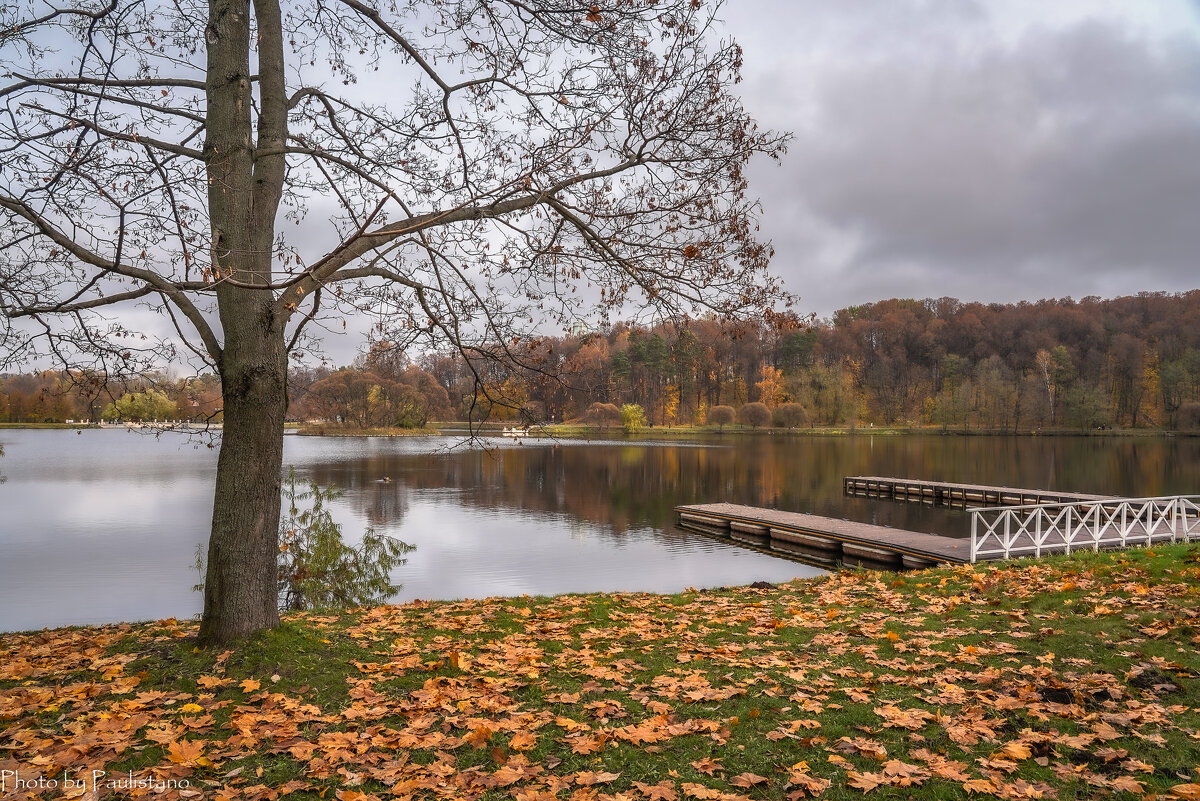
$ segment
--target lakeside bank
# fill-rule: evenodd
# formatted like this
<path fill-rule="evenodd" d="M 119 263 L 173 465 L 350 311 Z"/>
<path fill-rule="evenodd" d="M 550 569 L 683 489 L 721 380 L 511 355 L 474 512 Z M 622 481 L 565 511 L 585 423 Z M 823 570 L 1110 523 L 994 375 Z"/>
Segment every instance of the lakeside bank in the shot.
<path fill-rule="evenodd" d="M 429 602 L 289 616 L 285 626 L 230 649 L 195 650 L 193 622 L 175 620 L 6 635 L 0 643 L 0 714 L 6 755 L 0 767 L 34 780 L 103 774 L 159 783 L 162 798 L 332 798 L 367 801 L 392 797 L 715 799 L 881 798 L 991 796 L 1004 798 L 1193 797 L 1200 784 L 1200 547 L 1180 545 L 978 567 L 941 568 L 900 576 L 855 570 L 780 585 L 690 590 L 673 595 L 623 593 Z M 30 798 L 58 797 L 35 789 Z"/>

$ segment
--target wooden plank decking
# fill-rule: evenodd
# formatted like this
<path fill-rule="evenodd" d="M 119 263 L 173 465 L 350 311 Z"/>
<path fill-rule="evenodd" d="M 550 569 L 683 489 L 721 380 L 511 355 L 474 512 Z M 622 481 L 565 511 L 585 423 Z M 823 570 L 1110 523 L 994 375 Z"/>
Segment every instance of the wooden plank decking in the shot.
<path fill-rule="evenodd" d="M 843 478 L 843 492 L 848 495 L 891 498 L 897 500 L 921 501 L 953 505 L 977 504 L 982 505 L 1023 505 L 1079 502 L 1105 500 L 1119 500 L 1111 496 L 1030 489 L 990 486 L 873 476 L 848 476 Z"/>
<path fill-rule="evenodd" d="M 820 562 L 852 562 L 874 567 L 917 568 L 946 562 L 962 563 L 970 560 L 970 541 L 838 519 L 734 504 L 717 503 L 679 506 L 676 510 L 682 526 L 718 536 L 768 545 L 774 550 L 805 555 Z"/>
<path fill-rule="evenodd" d="M 846 477 L 844 486 L 846 493 L 950 503 L 954 498 L 975 504 L 970 537 L 954 538 L 812 515 L 725 503 L 676 506 L 680 526 L 799 557 L 804 560 L 824 564 L 854 563 L 894 569 L 1044 555 L 1083 549 L 1108 549 L 1170 541 L 1200 539 L 1200 509 L 1194 496 L 1148 499 L 1125 499 L 1107 496 L 872 477 Z"/>

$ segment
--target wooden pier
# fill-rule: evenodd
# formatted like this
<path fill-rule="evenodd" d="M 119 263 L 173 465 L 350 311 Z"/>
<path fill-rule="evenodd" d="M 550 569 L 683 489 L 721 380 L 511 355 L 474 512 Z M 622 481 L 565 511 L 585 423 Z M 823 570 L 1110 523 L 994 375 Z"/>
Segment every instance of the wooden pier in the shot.
<path fill-rule="evenodd" d="M 1140 499 L 875 477 L 846 477 L 843 484 L 847 494 L 938 503 L 972 503 L 970 537 L 954 538 L 812 515 L 724 503 L 680 506 L 675 508 L 682 527 L 795 556 L 813 564 L 853 564 L 882 569 L 917 569 L 941 563 L 966 563 L 1087 550 L 1119 548 L 1163 542 L 1200 540 L 1200 496 L 1176 496 Z"/>
<path fill-rule="evenodd" d="M 964 484 L 886 477 L 862 476 L 848 476 L 843 478 L 843 490 L 845 495 L 888 498 L 894 500 L 923 502 L 947 505 L 1022 505 L 1049 504 L 1119 500 L 1111 496 L 1029 489 Z"/>
<path fill-rule="evenodd" d="M 941 563 L 961 563 L 970 561 L 970 541 L 825 517 L 732 504 L 718 503 L 680 506 L 675 508 L 682 527 L 708 534 L 761 546 L 823 564 L 853 564 L 882 569 L 917 569 Z"/>

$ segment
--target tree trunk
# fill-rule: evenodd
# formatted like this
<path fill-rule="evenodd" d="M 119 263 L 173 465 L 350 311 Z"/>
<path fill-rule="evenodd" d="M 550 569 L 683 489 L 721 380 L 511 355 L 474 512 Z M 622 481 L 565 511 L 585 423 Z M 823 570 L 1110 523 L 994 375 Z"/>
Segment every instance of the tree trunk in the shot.
<path fill-rule="evenodd" d="M 202 643 L 223 642 L 243 638 L 257 631 L 278 625 L 277 570 L 284 417 L 286 409 L 286 358 L 281 329 L 264 313 L 228 340 L 221 366 L 224 406 L 224 426 L 217 473 L 211 535 L 209 543 L 203 617 L 199 636 Z"/>
<path fill-rule="evenodd" d="M 258 23 L 254 38 L 259 78 L 258 128 L 254 125 L 250 59 L 252 47 L 251 0 L 210 0 L 208 25 L 205 34 L 208 56 L 205 154 L 212 239 L 212 272 L 225 344 L 218 358 L 224 405 L 224 428 L 218 465 L 200 637 L 202 643 L 228 642 L 278 624 L 278 536 L 284 416 L 287 404 L 286 381 L 285 315 L 270 288 L 275 219 L 282 191 L 285 165 L 281 147 L 286 140 L 286 101 L 280 9 L 276 0 L 252 0 Z M 271 148 L 273 154 L 259 155 L 257 148 Z"/>

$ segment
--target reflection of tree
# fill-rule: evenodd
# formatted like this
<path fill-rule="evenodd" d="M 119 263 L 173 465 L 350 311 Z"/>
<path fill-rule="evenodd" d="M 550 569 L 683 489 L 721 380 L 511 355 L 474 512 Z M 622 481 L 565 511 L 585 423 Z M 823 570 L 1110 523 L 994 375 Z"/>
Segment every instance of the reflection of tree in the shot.
<path fill-rule="evenodd" d="M 674 507 L 679 504 L 725 502 L 775 508 L 957 536 L 965 535 L 970 525 L 963 511 L 842 496 L 842 478 L 847 475 L 880 475 L 1113 494 L 1194 492 L 1193 477 L 1200 468 L 1200 439 L 1174 444 L 1170 459 L 1162 443 L 1104 439 L 861 435 L 852 437 L 770 436 L 723 438 L 720 446 L 563 443 L 557 445 L 432 453 L 380 453 L 348 461 L 312 465 L 307 475 L 319 484 L 346 488 L 345 502 L 374 525 L 395 524 L 404 517 L 413 493 L 455 490 L 455 502 L 475 507 L 564 516 L 572 522 L 583 520 L 617 539 L 632 529 L 656 529 L 665 538 L 692 536 L 675 530 Z"/>
<path fill-rule="evenodd" d="M 306 471 L 307 478 L 319 486 L 336 486 L 345 492 L 339 502 L 363 517 L 368 525 L 374 527 L 392 526 L 401 523 L 408 511 L 410 498 L 405 475 L 410 466 L 395 463 L 396 456 L 379 454 L 347 461 L 313 463 Z"/>

